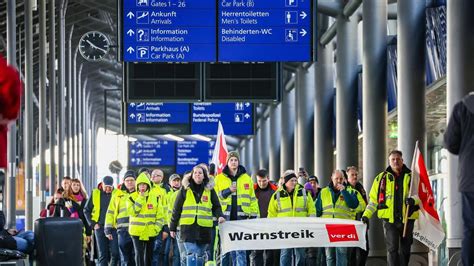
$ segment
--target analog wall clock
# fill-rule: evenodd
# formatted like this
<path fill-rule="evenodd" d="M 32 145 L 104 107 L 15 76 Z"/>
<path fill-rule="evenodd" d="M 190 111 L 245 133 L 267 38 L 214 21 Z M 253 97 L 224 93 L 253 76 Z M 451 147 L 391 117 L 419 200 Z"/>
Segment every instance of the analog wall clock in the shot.
<path fill-rule="evenodd" d="M 81 38 L 79 42 L 79 50 L 81 54 L 86 60 L 93 61 L 98 61 L 102 59 L 108 52 L 109 48 L 109 41 L 106 35 L 100 32 L 96 31 L 91 31 L 84 34 Z"/>

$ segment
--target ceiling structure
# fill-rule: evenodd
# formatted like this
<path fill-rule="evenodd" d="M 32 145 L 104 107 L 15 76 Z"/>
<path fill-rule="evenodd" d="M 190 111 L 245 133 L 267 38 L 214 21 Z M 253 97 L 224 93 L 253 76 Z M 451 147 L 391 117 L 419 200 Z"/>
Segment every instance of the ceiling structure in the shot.
<path fill-rule="evenodd" d="M 119 44 L 117 35 L 118 31 L 117 21 L 118 17 L 117 0 L 56 0 L 56 13 L 55 20 L 57 32 L 59 19 L 59 11 L 63 3 L 66 10 L 65 22 L 66 28 L 66 61 L 67 63 L 68 46 L 70 37 L 72 58 L 76 50 L 80 39 L 84 33 L 95 30 L 106 34 L 112 46 L 104 60 L 97 62 L 90 62 L 77 55 L 76 64 L 78 68 L 83 63 L 82 81 L 87 80 L 86 94 L 90 94 L 90 107 L 95 117 L 96 127 L 105 127 L 112 132 L 121 132 L 122 86 L 123 81 L 122 74 L 122 63 L 118 61 L 117 50 Z M 39 17 L 37 8 L 33 13 L 33 50 L 34 94 L 33 99 L 35 104 L 34 109 L 34 123 L 33 128 L 38 129 L 39 56 L 39 29 L 38 25 Z M 17 31 L 16 38 L 17 64 L 20 72 L 24 72 L 25 64 L 24 29 L 24 1 L 16 0 L 16 14 Z M 6 44 L 7 32 L 7 1 L 0 1 L 0 53 L 6 56 L 7 52 Z M 433 130 L 438 127 L 439 122 L 443 114 L 440 110 L 445 110 L 437 104 L 439 97 L 435 97 L 433 105 L 427 105 L 429 109 L 426 113 L 430 116 L 427 120 L 427 129 Z M 283 88 L 290 89 L 288 85 L 294 83 L 294 77 L 293 72 L 302 65 L 298 63 L 284 63 Z M 227 143 L 231 149 L 237 148 L 246 136 L 227 136 Z M 255 120 L 257 121 L 263 116 L 268 116 L 267 104 L 257 104 Z M 331 1 L 318 1 L 318 11 L 323 13 L 331 11 Z M 348 1 L 346 8 L 351 7 L 357 8 L 361 4 L 361 0 Z M 166 137 L 154 135 L 155 136 L 135 136 L 144 139 L 166 139 Z M 105 103 L 104 90 L 110 90 L 107 101 Z M 49 34 L 49 21 L 51 17 L 48 13 L 47 18 L 47 33 Z M 56 31 L 56 48 L 59 39 Z M 192 140 L 193 136 L 181 136 Z M 437 94 L 441 93 L 445 90 L 437 90 Z M 389 4 L 397 1 L 389 0 Z M 307 68 L 310 64 L 303 64 Z M 68 85 L 66 76 L 66 86 Z M 442 99 L 444 95 L 439 95 Z"/>

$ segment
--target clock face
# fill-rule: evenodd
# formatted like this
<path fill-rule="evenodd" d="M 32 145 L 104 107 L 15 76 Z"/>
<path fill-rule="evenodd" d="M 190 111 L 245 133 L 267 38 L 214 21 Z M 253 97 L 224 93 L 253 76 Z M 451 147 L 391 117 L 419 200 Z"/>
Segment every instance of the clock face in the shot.
<path fill-rule="evenodd" d="M 107 37 L 103 33 L 96 31 L 90 31 L 82 36 L 79 42 L 79 50 L 82 56 L 87 60 L 92 61 L 96 61 L 100 60 L 107 54 L 109 47 L 109 41 Z"/>

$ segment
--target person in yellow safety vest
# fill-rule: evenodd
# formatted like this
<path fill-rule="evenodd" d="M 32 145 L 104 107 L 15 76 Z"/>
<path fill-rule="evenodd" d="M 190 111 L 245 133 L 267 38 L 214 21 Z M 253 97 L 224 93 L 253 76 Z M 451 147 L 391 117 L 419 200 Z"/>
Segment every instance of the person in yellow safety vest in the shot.
<path fill-rule="evenodd" d="M 240 220 L 254 218 L 259 218 L 259 213 L 258 200 L 256 199 L 253 182 L 250 176 L 247 174 L 245 168 L 240 163 L 239 155 L 237 151 L 232 151 L 228 153 L 226 160 L 226 165 L 222 172 L 215 177 L 215 189 L 219 198 L 223 213 L 226 220 Z M 232 265 L 241 266 L 247 266 L 247 261 L 246 251 L 234 251 L 221 255 L 221 266 L 227 266 L 231 265 L 230 259 L 232 258 Z"/>
<path fill-rule="evenodd" d="M 107 211 L 104 230 L 106 235 L 109 240 L 113 240 L 114 236 L 118 235 L 118 243 L 121 256 L 121 265 L 134 265 L 134 249 L 132 240 L 128 231 L 129 225 L 129 217 L 127 209 L 127 203 L 129 195 L 135 191 L 135 185 L 136 173 L 132 170 L 128 170 L 123 177 L 123 183 L 120 189 L 113 196 L 111 200 Z"/>
<path fill-rule="evenodd" d="M 112 198 L 116 191 L 113 186 L 114 182 L 112 176 L 105 176 L 97 188 L 93 190 L 91 195 L 88 200 L 84 209 L 84 214 L 88 223 L 93 230 L 98 249 L 98 258 L 100 266 L 113 265 L 118 265 L 119 261 L 119 251 L 117 238 L 110 240 L 106 237 L 104 230 L 107 209 Z"/>
<path fill-rule="evenodd" d="M 180 229 L 179 225 L 178 225 L 175 238 L 178 245 L 180 260 L 180 265 L 186 265 L 186 254 L 184 246 L 184 243 L 180 237 Z M 174 191 L 169 200 L 168 205 L 168 211 L 169 219 L 170 217 L 169 224 L 171 221 L 172 213 L 174 209 L 176 198 L 180 190 L 179 188 L 178 190 Z M 192 172 L 193 171 L 186 171 L 183 176 L 183 180 L 185 179 L 189 180 L 191 178 Z M 182 187 L 181 180 L 180 182 L 180 188 Z M 177 266 L 176 264 L 172 266 Z"/>
<path fill-rule="evenodd" d="M 297 176 L 293 170 L 286 170 L 283 174 L 284 183 L 271 197 L 268 209 L 268 218 L 283 217 L 316 217 L 316 212 L 314 202 L 310 194 L 307 193 L 303 186 L 299 186 Z M 305 265 L 305 248 L 292 248 L 288 249 L 282 249 L 280 256 L 280 265 L 292 265 L 292 254 L 294 250 L 296 257 L 296 266 L 301 266 Z"/>
<path fill-rule="evenodd" d="M 345 181 L 343 172 L 340 170 L 335 170 L 332 174 L 331 181 L 328 186 L 322 189 L 318 196 L 316 203 L 316 212 L 318 217 L 325 218 L 336 218 L 354 220 L 356 212 L 359 206 L 359 201 L 357 196 L 357 192 L 344 182 Z M 335 265 L 340 266 L 346 266 L 348 262 L 347 259 L 348 251 L 347 247 L 331 247 L 325 249 L 327 266 Z"/>
<path fill-rule="evenodd" d="M 170 176 L 169 178 L 170 190 L 167 194 L 167 199 L 168 207 L 167 209 L 168 213 L 167 217 L 167 221 L 168 227 L 170 222 L 174 205 L 178 192 L 181 187 L 181 177 L 175 173 Z M 172 261 L 171 265 L 176 266 L 180 266 L 180 251 L 178 241 L 174 238 L 169 237 L 165 240 L 164 257 L 164 261 L 163 265 L 169 265 L 168 261 L 170 252 L 171 252 L 171 247 L 173 247 L 173 254 Z M 184 246 L 183 249 L 184 252 Z"/>
<path fill-rule="evenodd" d="M 129 199 L 127 202 L 127 209 L 129 216 L 129 233 L 133 241 L 135 256 L 135 262 L 136 266 L 146 266 L 151 265 L 151 261 L 154 243 L 157 236 L 162 229 L 165 221 L 164 209 L 162 205 L 162 201 L 161 196 L 151 191 L 152 185 L 146 173 L 141 173 L 136 180 L 136 191 L 129 195 Z"/>
<path fill-rule="evenodd" d="M 180 226 L 180 237 L 184 244 L 186 252 L 186 261 L 187 265 L 191 265 L 202 266 L 206 260 L 206 251 L 211 241 L 211 236 L 213 225 L 213 217 L 218 218 L 218 222 L 222 223 L 225 221 L 218 197 L 211 184 L 207 172 L 200 166 L 195 166 L 190 177 L 188 176 L 184 179 L 182 188 L 177 194 L 170 225 L 170 235 L 175 238 L 178 225 Z"/>
<path fill-rule="evenodd" d="M 152 191 L 158 195 L 160 195 L 160 198 L 163 200 L 162 205 L 164 209 L 165 219 L 167 221 L 169 220 L 167 216 L 168 214 L 167 194 L 170 190 L 169 186 L 163 182 L 164 177 L 164 173 L 161 169 L 157 168 L 151 172 L 150 179 L 152 183 Z M 161 264 L 164 260 L 165 242 L 168 236 L 169 229 L 168 228 L 168 224 L 166 221 L 166 225 L 155 240 L 155 244 L 153 249 L 153 253 L 152 264 L 153 266 Z"/>
<path fill-rule="evenodd" d="M 419 199 L 408 197 L 410 188 L 411 175 L 411 171 L 403 162 L 402 152 L 398 150 L 392 150 L 389 155 L 389 166 L 385 171 L 378 174 L 375 178 L 369 194 L 369 202 L 364 212 L 361 220 L 366 224 L 376 211 L 379 218 L 383 220 L 383 224 L 385 239 L 387 250 L 387 260 L 389 266 L 396 265 L 408 265 L 410 258 L 410 251 L 413 240 L 414 219 L 418 219 Z M 405 223 L 407 227 L 406 236 L 403 237 Z M 405 215 L 409 216 L 406 222 Z"/>
<path fill-rule="evenodd" d="M 368 203 L 367 194 L 362 184 L 358 180 L 358 170 L 356 166 L 348 166 L 345 171 L 348 185 L 349 185 L 358 193 L 357 196 L 359 201 L 359 205 L 356 211 L 356 215 L 355 220 L 360 220 L 364 211 Z M 358 248 L 360 247 L 355 247 L 349 248 L 349 261 L 351 266 L 365 265 L 369 250 L 368 232 L 367 230 L 365 235 L 366 241 L 366 249 Z"/>

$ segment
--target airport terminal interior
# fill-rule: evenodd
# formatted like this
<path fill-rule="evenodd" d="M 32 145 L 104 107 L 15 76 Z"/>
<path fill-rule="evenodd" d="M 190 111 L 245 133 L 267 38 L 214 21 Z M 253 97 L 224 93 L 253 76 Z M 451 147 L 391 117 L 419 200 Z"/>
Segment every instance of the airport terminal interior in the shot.
<path fill-rule="evenodd" d="M 0 102 L 9 109 L 12 98 L 21 98 L 17 117 L 7 118 L 2 111 L 0 200 L 8 228 L 34 230 L 36 221 L 66 176 L 80 179 L 86 192 L 91 193 L 105 176 L 113 176 L 115 186 L 121 183 L 126 170 L 163 169 L 165 183 L 174 172 L 181 176 L 198 164 L 214 162 L 216 151 L 223 142 L 227 151 L 238 151 L 240 163 L 255 182 L 258 169 L 268 169 L 269 179 L 277 183 L 287 169 L 300 170 L 317 177 L 322 188 L 329 184 L 334 170 L 356 165 L 363 188 L 369 192 L 376 175 L 387 168 L 389 151 L 396 149 L 402 151 L 405 165 L 411 168 L 416 145 L 423 155 L 439 218 L 446 237 L 437 248 L 430 248 L 415 240 L 409 265 L 461 265 L 461 245 L 463 234 L 461 198 L 458 188 L 458 158 L 445 149 L 443 137 L 454 105 L 474 89 L 474 3 L 470 0 L 118 0 L 2 0 L 0 4 L 0 54 L 16 72 L 21 82 L 21 92 L 4 92 L 9 76 L 0 74 Z M 366 265 L 386 265 L 387 254 L 381 220 L 372 219 L 368 236 L 370 248 Z"/>

